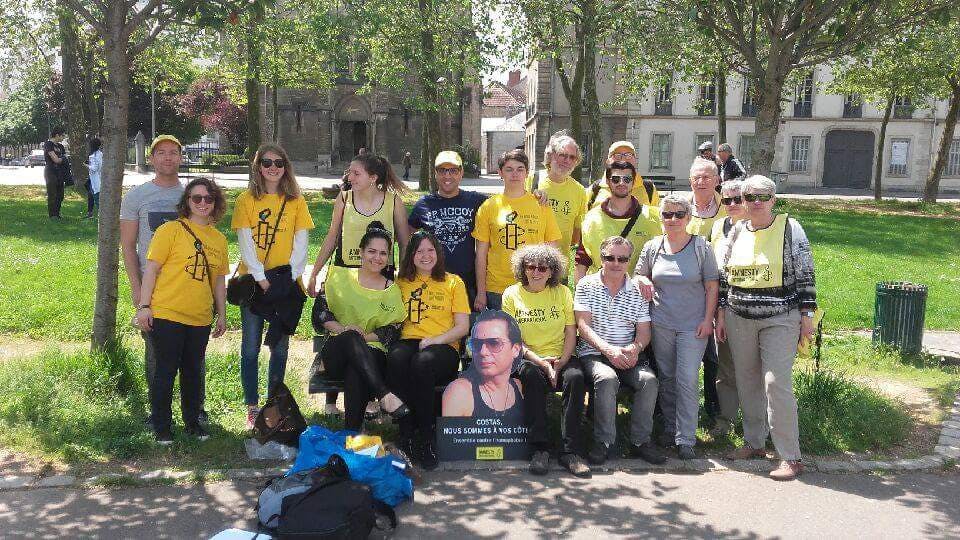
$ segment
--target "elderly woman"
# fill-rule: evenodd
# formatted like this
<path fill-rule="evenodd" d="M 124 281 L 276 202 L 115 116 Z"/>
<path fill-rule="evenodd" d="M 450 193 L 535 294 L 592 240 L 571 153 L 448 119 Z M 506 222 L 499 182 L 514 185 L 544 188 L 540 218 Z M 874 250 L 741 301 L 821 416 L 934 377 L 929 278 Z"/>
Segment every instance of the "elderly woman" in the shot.
<path fill-rule="evenodd" d="M 746 217 L 733 226 L 719 260 L 722 269 L 721 311 L 717 321 L 717 339 L 723 341 L 728 337 L 736 373 L 737 386 L 742 409 L 745 446 L 731 453 L 730 459 L 743 459 L 763 455 L 766 437 L 770 434 L 781 461 L 780 466 L 769 475 L 775 480 L 792 480 L 803 471 L 799 445 L 797 402 L 793 392 L 791 371 L 800 339 L 809 340 L 813 333 L 813 317 L 816 306 L 816 296 L 813 259 L 809 242 L 800 223 L 784 214 L 774 214 L 776 184 L 766 176 L 754 175 L 745 180 L 742 190 Z"/>
<path fill-rule="evenodd" d="M 652 344 L 659 371 L 661 406 L 664 415 L 665 435 L 674 437 L 680 459 L 694 459 L 699 405 L 698 378 L 700 363 L 714 327 L 714 317 L 717 304 L 719 275 L 715 258 L 705 238 L 689 233 L 687 228 L 691 219 L 691 205 L 688 199 L 672 193 L 661 200 L 661 215 L 664 234 L 647 242 L 642 249 L 635 272 L 642 293 L 648 300 L 652 299 L 651 315 L 653 326 Z"/>
<path fill-rule="evenodd" d="M 549 449 L 547 433 L 547 393 L 561 387 L 563 392 L 564 417 L 562 424 L 563 447 L 559 459 L 561 464 L 578 477 L 590 476 L 590 469 L 576 453 L 585 392 L 583 373 L 574 355 L 576 339 L 572 292 L 560 282 L 565 274 L 565 258 L 557 248 L 540 244 L 526 246 L 517 251 L 512 258 L 513 273 L 518 283 L 507 288 L 503 295 L 503 310 L 519 322 L 524 346 L 523 359 L 518 371 L 524 390 L 525 419 L 529 430 L 528 441 L 533 448 L 530 470 L 532 474 L 545 475 L 548 470 Z"/>

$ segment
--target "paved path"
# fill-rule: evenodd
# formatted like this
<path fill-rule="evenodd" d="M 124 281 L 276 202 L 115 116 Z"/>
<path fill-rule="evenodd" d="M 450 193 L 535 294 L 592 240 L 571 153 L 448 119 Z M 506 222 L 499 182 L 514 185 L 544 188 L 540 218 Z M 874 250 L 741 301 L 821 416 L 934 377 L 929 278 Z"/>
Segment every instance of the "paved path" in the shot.
<path fill-rule="evenodd" d="M 401 522 L 396 538 L 537 537 L 567 536 L 585 538 L 636 536 L 699 538 L 959 538 L 960 530 L 960 474 L 900 474 L 893 476 L 807 474 L 797 482 L 779 483 L 752 474 L 731 472 L 698 475 L 614 473 L 599 475 L 588 481 L 559 474 L 542 479 L 517 472 L 433 473 L 417 489 L 416 500 L 398 508 Z M 235 481 L 203 485 L 84 490 L 54 488 L 0 493 L 0 534 L 6 538 L 100 537 L 105 538 L 207 538 L 228 527 L 253 528 L 253 507 L 259 484 Z"/>

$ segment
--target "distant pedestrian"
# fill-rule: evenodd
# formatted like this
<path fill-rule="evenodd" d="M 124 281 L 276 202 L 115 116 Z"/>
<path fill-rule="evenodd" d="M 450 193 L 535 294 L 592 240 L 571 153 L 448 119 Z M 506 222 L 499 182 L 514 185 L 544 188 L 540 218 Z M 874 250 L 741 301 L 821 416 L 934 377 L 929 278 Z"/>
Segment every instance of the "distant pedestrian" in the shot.
<path fill-rule="evenodd" d="M 66 154 L 65 148 L 62 144 L 65 134 L 62 128 L 56 128 L 51 131 L 50 138 L 42 144 L 45 165 L 44 174 L 46 189 L 48 217 L 55 220 L 62 220 L 61 209 L 64 198 L 64 182 L 62 172 Z"/>
<path fill-rule="evenodd" d="M 732 146 L 728 143 L 721 143 L 718 148 L 717 156 L 720 163 L 720 178 L 721 184 L 728 181 L 737 180 L 743 180 L 746 175 L 746 170 L 741 161 L 733 155 Z"/>
<path fill-rule="evenodd" d="M 409 180 L 410 170 L 412 166 L 412 161 L 411 154 L 408 150 L 405 154 L 402 160 L 402 165 L 404 169 L 404 173 L 403 178 L 405 182 Z"/>
<path fill-rule="evenodd" d="M 99 197 L 101 186 L 101 173 L 103 161 L 102 142 L 99 138 L 93 137 L 89 143 L 89 153 L 87 162 L 85 164 L 89 170 L 88 179 L 86 186 L 87 196 L 87 212 L 85 219 L 93 218 L 95 215 L 94 211 L 99 209 Z"/>

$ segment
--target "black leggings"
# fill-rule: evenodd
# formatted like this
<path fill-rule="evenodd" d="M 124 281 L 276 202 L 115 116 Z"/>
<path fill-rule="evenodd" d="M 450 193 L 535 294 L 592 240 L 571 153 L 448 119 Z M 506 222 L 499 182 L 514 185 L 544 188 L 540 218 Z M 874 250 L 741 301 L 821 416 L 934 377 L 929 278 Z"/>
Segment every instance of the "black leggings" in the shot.
<path fill-rule="evenodd" d="M 369 345 L 358 332 L 350 330 L 329 338 L 323 348 L 321 354 L 326 372 L 333 379 L 342 379 L 344 383 L 344 427 L 349 430 L 360 431 L 362 427 L 366 403 L 372 398 L 380 399 L 389 392 L 385 383 L 383 375 L 387 357 L 384 352 Z"/>
<path fill-rule="evenodd" d="M 531 362 L 524 360 L 518 369 L 517 374 L 522 383 L 525 415 L 525 422 L 528 428 L 528 441 L 535 451 L 549 449 L 547 429 L 547 394 L 555 391 L 545 373 L 540 367 Z M 581 421 L 583 414 L 586 389 L 583 371 L 578 359 L 572 357 L 558 376 L 558 385 L 562 391 L 563 418 L 561 424 L 562 454 L 577 453 L 583 446 L 581 438 Z"/>
<path fill-rule="evenodd" d="M 198 425 L 199 415 L 203 404 L 204 380 L 204 357 L 210 334 L 210 326 L 193 326 L 158 318 L 154 318 L 152 331 L 148 333 L 155 351 L 156 363 L 150 394 L 153 426 L 156 431 L 164 431 L 169 429 L 172 421 L 171 402 L 175 378 L 179 370 L 180 378 L 180 392 L 182 417 L 186 427 Z"/>
<path fill-rule="evenodd" d="M 411 410 L 412 414 L 400 420 L 399 425 L 402 435 L 411 437 L 414 428 L 420 429 L 420 436 L 431 437 L 434 431 L 436 401 L 434 388 L 438 384 L 447 384 L 457 376 L 460 358 L 458 351 L 448 344 L 437 344 L 431 345 L 422 350 L 419 349 L 420 340 L 406 339 L 398 341 L 390 350 L 390 355 L 387 365 L 387 379 L 390 386 Z"/>
<path fill-rule="evenodd" d="M 45 167 L 44 174 L 46 189 L 47 208 L 49 217 L 60 217 L 61 213 L 61 208 L 64 198 L 65 187 L 63 181 L 56 170 L 49 167 Z"/>

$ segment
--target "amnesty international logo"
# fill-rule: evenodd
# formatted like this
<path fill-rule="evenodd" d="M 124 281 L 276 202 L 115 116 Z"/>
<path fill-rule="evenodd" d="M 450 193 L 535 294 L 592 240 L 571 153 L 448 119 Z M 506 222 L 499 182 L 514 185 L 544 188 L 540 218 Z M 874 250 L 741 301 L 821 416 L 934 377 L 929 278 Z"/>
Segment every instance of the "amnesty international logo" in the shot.
<path fill-rule="evenodd" d="M 267 249 L 274 241 L 277 230 L 276 227 L 270 225 L 269 220 L 273 211 L 269 208 L 265 208 L 258 213 L 259 220 L 255 228 L 253 236 L 256 246 L 261 249 Z"/>
<path fill-rule="evenodd" d="M 424 313 L 427 309 L 426 303 L 423 301 L 422 297 L 427 285 L 425 282 L 420 287 L 412 291 L 410 298 L 407 303 L 407 315 L 411 323 L 418 324 L 425 318 Z"/>
<path fill-rule="evenodd" d="M 207 270 L 208 262 L 206 254 L 203 248 L 203 244 L 198 240 L 194 241 L 195 254 L 188 258 L 188 263 L 185 270 L 192 279 L 199 281 L 203 281 L 207 279 Z"/>
<path fill-rule="evenodd" d="M 499 239 L 501 244 L 508 250 L 514 250 L 518 249 L 520 241 L 520 237 L 527 231 L 519 225 L 514 222 L 519 214 L 515 211 L 505 215 L 506 224 L 499 230 L 500 234 Z"/>

